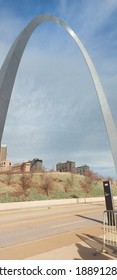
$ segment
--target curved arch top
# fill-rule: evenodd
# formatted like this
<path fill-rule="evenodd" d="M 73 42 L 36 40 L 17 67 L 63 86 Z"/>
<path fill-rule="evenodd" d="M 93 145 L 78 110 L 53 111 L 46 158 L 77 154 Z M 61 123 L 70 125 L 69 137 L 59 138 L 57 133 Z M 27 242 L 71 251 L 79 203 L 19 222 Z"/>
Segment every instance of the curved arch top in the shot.
<path fill-rule="evenodd" d="M 103 117 L 109 140 L 111 148 L 113 158 L 116 171 L 117 173 L 117 133 L 115 125 L 111 114 L 107 100 L 99 78 L 93 63 L 81 41 L 72 29 L 65 23 L 60 19 L 52 15 L 44 14 L 46 15 L 40 15 L 34 18 L 23 30 L 16 39 L 13 44 L 8 53 L 0 71 L 0 144 L 4 128 L 7 112 L 14 83 L 18 68 L 25 48 L 31 35 L 36 28 L 41 24 L 46 21 L 51 21 L 56 23 L 62 26 L 70 35 L 74 40 L 80 49 L 84 57 L 87 64 L 96 89 L 97 94 L 102 112 Z"/>

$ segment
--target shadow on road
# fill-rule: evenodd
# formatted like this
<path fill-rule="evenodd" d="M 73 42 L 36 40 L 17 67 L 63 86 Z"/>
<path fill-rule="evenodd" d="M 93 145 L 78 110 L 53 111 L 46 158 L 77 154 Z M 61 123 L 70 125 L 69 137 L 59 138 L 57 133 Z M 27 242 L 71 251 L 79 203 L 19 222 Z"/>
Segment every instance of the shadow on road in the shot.
<path fill-rule="evenodd" d="M 79 238 L 87 245 L 85 246 L 79 243 L 76 244 L 78 250 L 78 254 L 81 258 L 80 259 L 85 260 L 108 260 L 111 258 L 107 255 L 105 255 L 101 252 L 102 246 L 102 242 L 101 238 L 97 238 L 97 240 L 95 237 L 95 240 L 92 240 L 87 237 L 81 236 L 82 235 L 77 235 L 78 237 Z M 80 260 L 78 259 L 80 258 L 76 258 L 73 260 Z M 93 235 L 92 238 L 94 238 Z M 91 239 L 91 236 L 90 237 Z"/>
<path fill-rule="evenodd" d="M 104 255 L 100 252 L 96 254 L 95 255 L 94 250 L 93 248 L 89 248 L 84 246 L 80 244 L 76 244 L 76 245 L 78 249 L 78 254 L 79 254 L 81 258 L 80 259 L 78 258 L 73 259 L 76 260 L 81 260 L 79 259 L 86 260 L 107 260 L 111 259 L 109 257 Z"/>
<path fill-rule="evenodd" d="M 94 218 L 81 215 L 76 214 L 78 215 L 75 216 L 82 218 L 94 221 L 98 223 L 104 224 L 103 223 L 101 220 L 95 219 Z"/>

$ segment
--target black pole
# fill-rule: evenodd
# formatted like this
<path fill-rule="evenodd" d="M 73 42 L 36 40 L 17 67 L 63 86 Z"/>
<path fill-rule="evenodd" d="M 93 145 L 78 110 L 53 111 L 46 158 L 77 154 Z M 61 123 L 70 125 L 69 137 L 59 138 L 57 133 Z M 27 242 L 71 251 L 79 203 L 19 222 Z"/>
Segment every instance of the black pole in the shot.
<path fill-rule="evenodd" d="M 109 181 L 103 181 L 104 192 L 105 198 L 106 209 L 107 211 L 109 210 L 111 211 L 109 212 L 107 212 L 108 224 L 112 226 L 112 225 L 114 226 L 115 224 L 114 213 L 111 212 L 112 211 L 114 210 L 113 203 L 113 201 L 111 189 L 111 185 Z"/>

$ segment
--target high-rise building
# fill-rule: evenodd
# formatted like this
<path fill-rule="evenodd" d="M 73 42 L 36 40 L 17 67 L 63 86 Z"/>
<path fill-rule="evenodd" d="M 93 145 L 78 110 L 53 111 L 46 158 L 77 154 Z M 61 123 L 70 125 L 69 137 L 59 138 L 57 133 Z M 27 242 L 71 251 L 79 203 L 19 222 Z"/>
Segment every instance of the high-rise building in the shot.
<path fill-rule="evenodd" d="M 76 167 L 76 173 L 81 175 L 85 175 L 85 173 L 89 171 L 89 165 L 88 167 L 85 163 L 85 165 Z"/>
<path fill-rule="evenodd" d="M 7 155 L 7 148 L 6 144 L 2 144 L 0 148 L 0 161 L 6 161 Z"/>
<path fill-rule="evenodd" d="M 89 165 L 88 167 L 85 163 L 85 165 L 76 167 L 75 164 L 76 163 L 72 161 L 68 161 L 64 163 L 62 163 L 60 162 L 56 164 L 56 171 L 63 172 L 71 172 L 82 175 L 86 175 L 84 174 L 89 171 Z"/>
<path fill-rule="evenodd" d="M 29 161 L 26 161 L 22 163 L 17 163 L 13 165 L 12 166 L 12 172 L 20 173 L 25 172 L 23 173 L 27 172 L 25 173 L 30 172 L 42 172 L 42 170 L 43 166 L 42 168 L 43 161 L 37 158 Z"/>
<path fill-rule="evenodd" d="M 75 162 L 71 161 L 66 161 L 68 162 L 62 163 L 60 162 L 56 164 L 56 170 L 60 172 L 71 172 L 75 173 Z"/>
<path fill-rule="evenodd" d="M 4 161 L 0 161 L 0 172 L 9 171 L 11 170 L 11 165 L 12 167 L 11 162 L 11 161 L 6 160 Z"/>
<path fill-rule="evenodd" d="M 30 167 L 30 171 L 33 172 L 38 172 L 42 171 L 42 164 L 43 164 L 42 160 L 41 160 L 37 158 L 35 159 L 34 159 L 31 161 L 29 161 L 31 165 Z"/>

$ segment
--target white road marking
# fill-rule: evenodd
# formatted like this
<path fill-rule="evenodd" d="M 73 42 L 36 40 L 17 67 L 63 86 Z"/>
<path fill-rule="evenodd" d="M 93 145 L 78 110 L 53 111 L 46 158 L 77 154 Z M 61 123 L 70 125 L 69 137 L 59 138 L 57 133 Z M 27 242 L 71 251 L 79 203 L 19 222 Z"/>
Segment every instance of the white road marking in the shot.
<path fill-rule="evenodd" d="M 76 224 L 79 223 L 84 222 L 81 218 L 79 221 L 67 223 L 57 225 L 49 227 L 52 228 L 56 228 L 68 225 Z"/>

